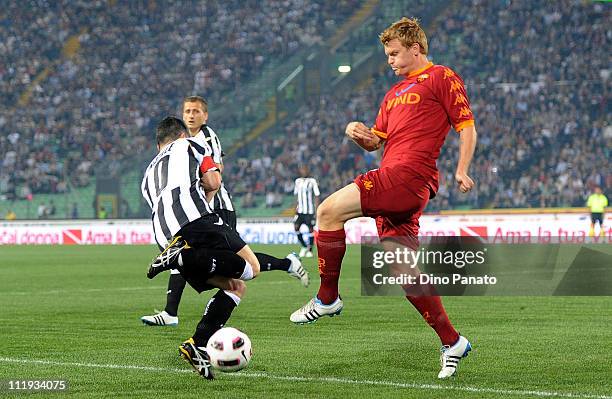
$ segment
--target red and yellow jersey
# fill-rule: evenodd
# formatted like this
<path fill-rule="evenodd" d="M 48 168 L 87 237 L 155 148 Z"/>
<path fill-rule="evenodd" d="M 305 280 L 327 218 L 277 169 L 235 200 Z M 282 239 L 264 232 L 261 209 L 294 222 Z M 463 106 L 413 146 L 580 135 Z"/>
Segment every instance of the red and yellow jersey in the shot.
<path fill-rule="evenodd" d="M 434 65 L 430 62 L 427 66 L 410 74 L 402 81 L 393 86 L 384 97 L 372 132 L 385 140 L 385 145 L 381 164 L 381 168 L 402 164 L 410 167 L 426 178 L 434 195 L 438 188 L 438 172 L 436 166 L 436 160 L 451 126 L 458 132 L 466 127 L 474 125 L 474 119 L 466 93 L 463 80 L 450 68 L 440 65 Z"/>

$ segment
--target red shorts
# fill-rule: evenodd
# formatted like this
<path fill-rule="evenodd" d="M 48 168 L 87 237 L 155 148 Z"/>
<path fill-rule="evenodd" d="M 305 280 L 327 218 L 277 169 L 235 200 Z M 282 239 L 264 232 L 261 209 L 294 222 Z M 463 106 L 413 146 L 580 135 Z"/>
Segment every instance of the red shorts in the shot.
<path fill-rule="evenodd" d="M 407 241 L 408 245 L 415 250 L 418 244 L 419 219 L 430 197 L 431 191 L 430 185 L 424 177 L 407 167 L 400 165 L 372 170 L 359 176 L 353 181 L 359 186 L 362 212 L 366 216 L 375 218 L 380 239 L 387 237 L 401 238 Z"/>

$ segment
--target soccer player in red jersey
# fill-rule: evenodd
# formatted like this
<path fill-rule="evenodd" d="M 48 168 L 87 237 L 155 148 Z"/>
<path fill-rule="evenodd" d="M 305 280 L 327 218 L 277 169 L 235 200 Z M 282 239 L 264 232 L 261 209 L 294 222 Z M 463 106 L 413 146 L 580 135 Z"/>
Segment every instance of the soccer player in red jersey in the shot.
<path fill-rule="evenodd" d="M 380 37 L 389 64 L 396 74 L 406 77 L 388 91 L 381 104 L 374 127 L 369 128 L 360 122 L 350 122 L 346 128 L 346 135 L 365 150 L 373 151 L 385 145 L 380 168 L 358 176 L 353 182 L 332 194 L 318 208 L 317 217 L 319 228 L 317 239 L 318 260 L 321 283 L 317 296 L 291 315 L 291 321 L 297 323 L 310 323 L 325 315 L 333 316 L 340 313 L 344 305 L 338 293 L 338 283 L 342 259 L 346 251 L 344 224 L 350 219 L 362 216 L 375 217 L 380 240 L 384 244 L 398 242 L 414 250 L 418 249 L 419 218 L 429 199 L 434 197 L 438 189 L 438 173 L 436 161 L 451 125 L 460 136 L 460 153 L 455 178 L 459 190 L 465 194 L 473 188 L 474 183 L 467 173 L 474 152 L 477 136 L 470 104 L 461 77 L 448 67 L 434 64 L 427 59 L 428 47 L 426 35 L 416 19 L 403 18 L 387 28 Z M 439 296 L 411 295 L 407 293 L 407 298 L 439 336 L 442 343 L 441 370 L 437 378 L 446 378 L 455 374 L 458 363 L 471 349 L 470 341 L 458 334 L 449 320 Z"/>

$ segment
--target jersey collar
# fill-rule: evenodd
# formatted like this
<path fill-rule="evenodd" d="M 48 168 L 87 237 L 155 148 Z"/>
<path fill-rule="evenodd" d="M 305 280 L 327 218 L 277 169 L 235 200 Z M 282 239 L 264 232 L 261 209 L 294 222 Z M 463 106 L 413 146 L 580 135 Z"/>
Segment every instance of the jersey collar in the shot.
<path fill-rule="evenodd" d="M 433 62 L 429 61 L 427 65 L 422 68 L 412 72 L 407 75 L 406 78 L 411 78 L 419 75 L 426 70 L 433 66 Z"/>

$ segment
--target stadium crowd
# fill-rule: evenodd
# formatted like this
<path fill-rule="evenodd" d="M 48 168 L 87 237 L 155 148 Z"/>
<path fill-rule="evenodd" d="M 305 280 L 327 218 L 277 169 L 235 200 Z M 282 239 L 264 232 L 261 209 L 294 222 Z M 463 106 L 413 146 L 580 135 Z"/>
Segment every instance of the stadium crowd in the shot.
<path fill-rule="evenodd" d="M 460 206 L 480 208 L 584 206 L 585 198 L 595 185 L 612 188 L 612 172 L 609 164 L 612 136 L 608 108 L 610 63 L 609 26 L 610 9 L 601 4 L 566 1 L 545 4 L 524 2 L 482 2 L 476 0 L 462 2 L 462 8 L 472 11 L 442 16 L 434 29 L 429 31 L 430 55 L 434 62 L 450 66 L 460 73 L 465 80 L 476 119 L 479 141 L 471 172 L 478 185 L 467 197 L 456 190 L 453 177 L 458 155 L 458 137 L 452 130 L 439 158 L 440 190 L 436 199 L 430 202 L 428 210 L 450 209 Z M 351 120 L 360 120 L 372 125 L 381 98 L 396 79 L 387 71 L 374 75 L 370 84 L 353 92 L 323 95 L 319 102 L 312 102 L 300 109 L 278 134 L 260 138 L 256 144 L 243 148 L 239 154 L 241 159 L 229 169 L 234 192 L 260 194 L 270 191 L 289 194 L 300 163 L 308 163 L 313 175 L 319 177 L 324 195 L 350 182 L 357 173 L 375 167 L 376 159 L 343 137 L 344 126 Z M 506 38 L 501 43 L 496 37 Z"/>
<path fill-rule="evenodd" d="M 337 2 L 293 0 L 237 1 L 151 1 L 147 2 L 57 1 L 34 0 L 29 2 L 11 2 L 0 18 L 0 51 L 3 61 L 0 65 L 0 130 L 0 194 L 9 199 L 26 198 L 33 193 L 62 193 L 69 184 L 75 187 L 88 185 L 98 165 L 112 163 L 150 149 L 150 135 L 157 121 L 167 114 L 176 112 L 181 98 L 190 93 L 204 93 L 217 107 L 232 106 L 231 91 L 259 73 L 270 60 L 288 56 L 304 47 L 319 43 L 339 26 L 360 5 L 358 0 L 344 0 Z M 65 48 L 71 37 L 77 37 L 76 48 Z"/>
<path fill-rule="evenodd" d="M 0 195 L 10 199 L 28 198 L 33 193 L 59 193 L 90 184 L 99 164 L 110 164 L 151 150 L 150 135 L 156 120 L 175 110 L 185 93 L 204 94 L 216 107 L 231 107 L 234 90 L 257 75 L 269 61 L 291 55 L 304 46 L 321 43 L 362 3 L 357 0 L 334 2 L 294 0 L 241 1 L 114 3 L 79 1 L 48 2 L 43 0 L 26 3 L 12 2 L 0 19 L 0 53 L 4 62 L 0 64 Z M 467 197 L 454 189 L 453 176 L 457 155 L 457 136 L 451 132 L 439 160 L 441 186 L 437 198 L 430 203 L 429 210 L 459 207 L 498 207 L 581 206 L 592 185 L 612 187 L 612 174 L 609 163 L 612 138 L 608 108 L 610 85 L 610 8 L 602 4 L 565 0 L 554 3 L 461 1 L 456 5 L 466 13 L 450 9 L 427 30 L 432 61 L 453 67 L 465 80 L 476 119 L 479 141 L 471 172 L 478 185 Z M 226 160 L 225 180 L 234 196 L 243 196 L 249 206 L 259 194 L 266 197 L 270 207 L 279 204 L 278 198 L 291 193 L 298 165 L 306 162 L 319 181 L 323 197 L 351 181 L 357 173 L 377 166 L 376 154 L 365 153 L 343 136 L 344 127 L 350 119 L 373 123 L 380 100 L 395 78 L 382 69 L 368 84 L 348 93 L 325 94 L 309 101 L 273 134 L 264 135 Z M 62 51 L 69 37 L 78 37 L 76 57 Z M 210 121 L 223 137 L 224 120 Z M 34 85 L 33 81 L 46 69 L 49 74 Z"/>
<path fill-rule="evenodd" d="M 476 116 L 480 140 L 473 173 L 478 181 L 477 190 L 466 200 L 470 206 L 522 207 L 584 206 L 585 198 L 595 185 L 612 188 L 612 173 L 609 162 L 612 137 L 608 107 L 610 88 L 610 37 L 612 33 L 606 21 L 610 21 L 610 8 L 600 4 L 565 0 L 554 3 L 498 2 L 475 1 L 465 2 L 471 12 L 456 14 L 444 20 L 432 36 L 431 47 L 436 61 L 456 68 L 465 78 Z M 442 209 L 463 202 L 452 185 L 452 174 L 457 156 L 454 146 L 449 146 L 441 155 L 445 185 L 439 204 Z M 504 37 L 503 44 L 493 38 Z"/>

